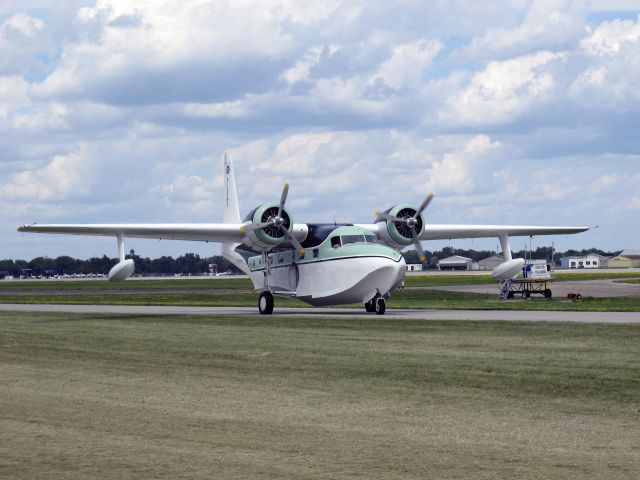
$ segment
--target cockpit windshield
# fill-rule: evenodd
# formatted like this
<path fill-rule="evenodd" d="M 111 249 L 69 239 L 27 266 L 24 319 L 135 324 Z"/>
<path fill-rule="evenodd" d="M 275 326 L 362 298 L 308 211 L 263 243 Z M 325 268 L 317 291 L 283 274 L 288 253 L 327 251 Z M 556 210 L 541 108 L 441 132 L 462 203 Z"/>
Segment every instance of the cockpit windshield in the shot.
<path fill-rule="evenodd" d="M 344 245 L 351 243 L 363 243 L 365 242 L 364 235 L 360 234 L 361 235 L 342 235 L 341 237 L 343 246 Z"/>
<path fill-rule="evenodd" d="M 343 246 L 350 243 L 378 243 L 376 235 L 358 234 L 351 234 L 349 235 L 342 235 L 341 237 Z"/>

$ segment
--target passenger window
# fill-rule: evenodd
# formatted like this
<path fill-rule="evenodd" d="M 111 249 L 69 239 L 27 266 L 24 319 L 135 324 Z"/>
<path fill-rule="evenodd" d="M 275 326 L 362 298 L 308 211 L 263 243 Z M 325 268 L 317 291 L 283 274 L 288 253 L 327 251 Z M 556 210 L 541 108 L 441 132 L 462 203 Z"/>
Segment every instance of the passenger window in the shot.
<path fill-rule="evenodd" d="M 341 241 L 339 236 L 336 236 L 331 238 L 331 244 L 332 248 L 339 248 L 341 245 Z"/>

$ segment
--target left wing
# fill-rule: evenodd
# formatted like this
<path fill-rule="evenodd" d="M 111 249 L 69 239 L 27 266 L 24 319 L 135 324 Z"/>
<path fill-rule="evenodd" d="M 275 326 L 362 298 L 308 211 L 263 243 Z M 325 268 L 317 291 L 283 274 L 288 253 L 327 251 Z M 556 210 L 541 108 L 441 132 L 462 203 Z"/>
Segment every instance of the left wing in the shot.
<path fill-rule="evenodd" d="M 157 239 L 202 241 L 209 242 L 241 242 L 244 236 L 240 229 L 241 223 L 230 223 L 228 224 L 39 224 L 23 225 L 17 229 L 21 232 L 50 233 L 101 236 L 115 236 L 122 235 L 126 237 Z"/>

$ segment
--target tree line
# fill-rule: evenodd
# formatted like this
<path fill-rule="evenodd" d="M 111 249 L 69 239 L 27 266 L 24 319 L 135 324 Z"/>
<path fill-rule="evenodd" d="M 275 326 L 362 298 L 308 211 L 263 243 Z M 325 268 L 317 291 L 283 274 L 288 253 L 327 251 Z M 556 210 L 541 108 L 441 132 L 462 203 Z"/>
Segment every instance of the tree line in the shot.
<path fill-rule="evenodd" d="M 0 260 L 0 272 L 5 272 L 9 275 L 20 275 L 22 270 L 31 270 L 34 275 L 50 275 L 107 274 L 112 267 L 120 260 L 103 255 L 102 257 L 94 257 L 84 260 L 73 258 L 69 256 L 60 256 L 56 258 L 42 257 L 37 257 L 31 260 L 14 260 L 8 259 Z M 145 276 L 158 275 L 189 275 L 209 273 L 211 264 L 214 273 L 230 272 L 235 273 L 241 272 L 223 257 L 218 255 L 210 257 L 201 257 L 197 254 L 189 253 L 177 257 L 165 256 L 153 259 L 137 255 L 133 249 L 126 257 L 134 260 L 135 266 L 135 273 Z"/>
<path fill-rule="evenodd" d="M 188 253 L 175 258 L 168 256 L 153 259 L 139 256 L 132 249 L 126 257 L 134 260 L 136 273 L 144 276 L 161 275 L 193 275 L 209 273 L 211 264 L 215 273 L 227 272 L 242 273 L 235 266 L 219 255 L 208 257 L 201 257 L 197 254 Z M 9 275 L 20 275 L 20 271 L 28 269 L 36 275 L 49 275 L 106 274 L 118 262 L 118 258 L 103 257 L 93 257 L 85 260 L 77 259 L 67 256 L 61 256 L 56 258 L 42 257 L 37 257 L 31 260 L 0 260 L 0 272 L 5 272 Z M 553 260 L 556 264 L 560 263 L 561 257 L 575 255 L 585 255 L 591 253 L 595 253 L 606 256 L 615 256 L 618 252 L 608 252 L 595 248 L 579 250 L 568 250 L 564 252 L 552 251 L 551 247 L 539 247 L 530 252 L 523 250 L 513 252 L 514 258 L 528 258 Z M 441 250 L 433 251 L 425 251 L 427 259 L 424 263 L 425 268 L 435 268 L 439 260 L 455 255 L 471 258 L 474 262 L 495 254 L 495 251 L 485 250 L 462 249 L 449 247 L 445 247 Z M 417 252 L 413 249 L 402 253 L 407 263 L 420 263 Z"/>

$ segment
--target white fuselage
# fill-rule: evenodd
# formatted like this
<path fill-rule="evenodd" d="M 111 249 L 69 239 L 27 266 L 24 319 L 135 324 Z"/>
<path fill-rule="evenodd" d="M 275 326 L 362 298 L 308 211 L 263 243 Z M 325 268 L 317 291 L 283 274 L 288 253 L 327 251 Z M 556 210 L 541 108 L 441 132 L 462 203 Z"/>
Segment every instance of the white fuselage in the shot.
<path fill-rule="evenodd" d="M 383 254 L 347 255 L 340 257 L 278 265 L 277 259 L 271 267 L 268 279 L 268 288 L 273 294 L 297 298 L 314 306 L 322 306 L 361 303 L 365 303 L 370 300 L 377 294 L 385 297 L 403 281 L 407 266 L 402 256 L 387 247 L 379 246 L 380 250 L 390 250 L 395 256 Z M 258 269 L 250 273 L 255 288 L 260 290 L 265 289 L 265 281 L 264 269 Z"/>

